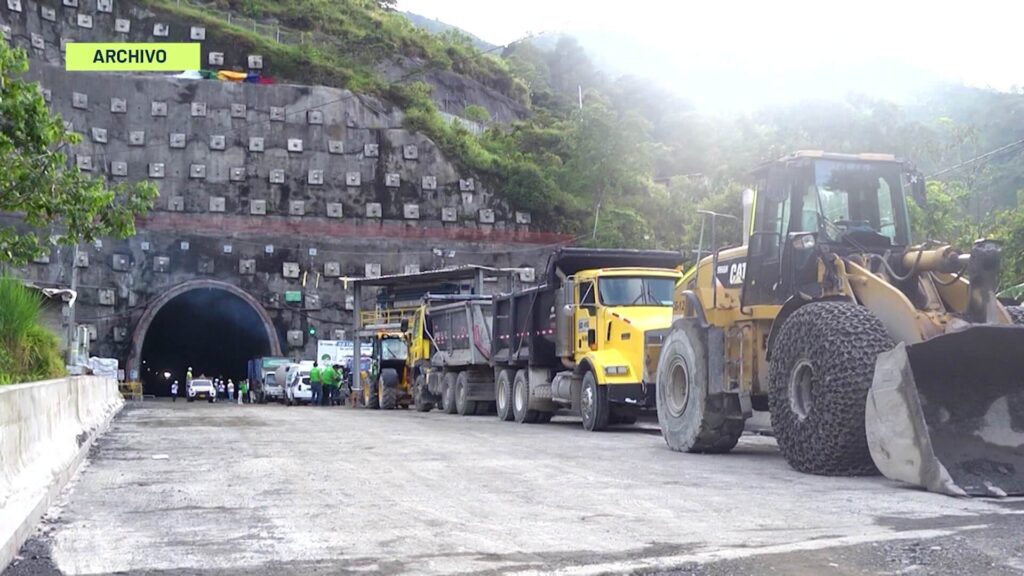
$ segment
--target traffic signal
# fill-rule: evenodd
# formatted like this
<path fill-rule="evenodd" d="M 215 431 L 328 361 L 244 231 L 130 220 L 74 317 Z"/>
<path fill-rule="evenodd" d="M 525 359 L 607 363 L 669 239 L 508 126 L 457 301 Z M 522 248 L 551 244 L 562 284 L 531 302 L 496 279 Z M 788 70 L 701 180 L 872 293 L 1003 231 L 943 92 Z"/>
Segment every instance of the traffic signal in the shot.
<path fill-rule="evenodd" d="M 316 327 L 312 326 L 311 325 L 308 329 L 308 331 L 309 335 L 315 337 L 316 335 Z"/>

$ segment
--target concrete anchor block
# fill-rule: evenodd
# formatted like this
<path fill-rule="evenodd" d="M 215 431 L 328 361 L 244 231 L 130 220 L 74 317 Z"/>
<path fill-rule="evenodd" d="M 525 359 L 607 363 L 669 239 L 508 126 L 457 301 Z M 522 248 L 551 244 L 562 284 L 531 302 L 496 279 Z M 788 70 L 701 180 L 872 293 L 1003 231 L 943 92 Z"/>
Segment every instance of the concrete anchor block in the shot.
<path fill-rule="evenodd" d="M 170 267 L 170 258 L 165 256 L 158 256 L 154 258 L 153 266 L 154 272 L 164 273 L 168 272 Z"/>
<path fill-rule="evenodd" d="M 169 137 L 169 142 L 170 148 L 181 149 L 186 147 L 186 134 L 182 133 L 171 133 Z"/>
<path fill-rule="evenodd" d="M 144 252 L 148 252 L 150 250 L 151 246 L 149 241 L 144 241 L 140 242 L 140 250 Z"/>
<path fill-rule="evenodd" d="M 93 29 L 93 19 L 92 15 L 79 13 L 76 20 L 77 26 L 84 29 Z"/>
<path fill-rule="evenodd" d="M 366 218 L 375 218 L 377 219 L 382 218 L 382 207 L 380 203 L 374 202 L 369 202 L 365 204 Z"/>
<path fill-rule="evenodd" d="M 115 326 L 113 329 L 113 338 L 114 342 L 118 343 L 125 342 L 128 338 L 128 331 L 127 327 L 121 326 Z"/>
<path fill-rule="evenodd" d="M 269 255 L 273 254 L 275 249 L 273 244 L 269 244 L 265 246 L 264 250 L 265 254 Z"/>
<path fill-rule="evenodd" d="M 188 241 L 181 241 L 179 245 L 180 250 L 183 251 L 189 251 L 190 249 L 190 242 Z"/>
<path fill-rule="evenodd" d="M 414 144 L 410 144 L 403 146 L 403 156 L 405 160 L 418 160 L 418 146 Z"/>
<path fill-rule="evenodd" d="M 285 171 L 282 169 L 272 169 L 269 173 L 269 180 L 271 184 L 283 184 L 285 181 Z"/>
<path fill-rule="evenodd" d="M 346 172 L 346 186 L 361 186 L 361 172 Z"/>
<path fill-rule="evenodd" d="M 98 331 L 96 326 L 92 324 L 85 324 L 86 330 L 88 334 L 90 341 L 95 341 L 98 336 Z"/>
<path fill-rule="evenodd" d="M 351 294 L 346 294 L 345 299 L 344 305 L 345 309 L 350 311 L 354 309 L 354 296 Z"/>
<path fill-rule="evenodd" d="M 33 258 L 32 261 L 37 264 L 50 264 L 50 256 L 49 252 L 46 253 L 42 254 Z"/>
<path fill-rule="evenodd" d="M 92 157 L 87 155 L 82 155 L 78 154 L 80 155 L 76 155 L 76 163 L 77 167 L 80 171 L 87 172 L 91 172 L 93 169 Z"/>
<path fill-rule="evenodd" d="M 528 267 L 519 270 L 518 275 L 521 282 L 532 283 L 536 281 L 536 273 L 534 268 Z"/>
<path fill-rule="evenodd" d="M 206 31 L 205 27 L 193 26 L 190 29 L 190 40 L 206 40 Z"/>
<path fill-rule="evenodd" d="M 242 103 L 232 103 L 230 107 L 230 115 L 232 118 L 245 119 L 247 114 L 247 109 L 246 104 Z"/>
<path fill-rule="evenodd" d="M 56 21 L 56 11 L 53 7 L 41 6 L 40 9 L 41 13 L 41 17 L 45 20 L 52 22 Z"/>
<path fill-rule="evenodd" d="M 416 274 L 420 273 L 420 264 L 406 264 L 403 269 L 403 274 Z"/>
<path fill-rule="evenodd" d="M 45 42 L 44 38 L 40 34 L 32 33 L 31 36 L 31 45 L 34 49 L 41 50 L 45 50 Z"/>
<path fill-rule="evenodd" d="M 264 152 L 264 137 L 249 137 L 249 152 Z"/>
<path fill-rule="evenodd" d="M 79 0 L 63 0 L 63 6 L 68 7 L 76 8 L 79 7 Z"/>
<path fill-rule="evenodd" d="M 527 225 L 531 223 L 532 217 L 530 213 L 526 212 L 517 211 L 515 214 L 515 219 L 517 224 L 523 225 Z"/>
<path fill-rule="evenodd" d="M 282 268 L 282 273 L 283 277 L 288 278 L 298 278 L 300 274 L 300 266 L 298 262 L 284 262 Z"/>
<path fill-rule="evenodd" d="M 320 299 L 319 294 L 311 293 L 307 293 L 305 296 L 305 307 L 308 309 L 320 309 Z"/>
<path fill-rule="evenodd" d="M 339 262 L 325 262 L 324 265 L 324 276 L 331 278 L 340 276 L 341 267 Z"/>
<path fill-rule="evenodd" d="M 460 191 L 465 192 L 470 192 L 475 190 L 475 182 L 473 178 L 466 179 L 460 179 Z"/>
<path fill-rule="evenodd" d="M 225 197 L 209 197 L 209 211 L 212 212 L 221 213 L 225 212 Z"/>
<path fill-rule="evenodd" d="M 130 256 L 123 254 L 114 254 L 112 257 L 112 266 L 113 270 L 118 271 L 128 271 L 130 268 Z"/>
<path fill-rule="evenodd" d="M 192 179 L 206 179 L 206 165 L 202 164 L 191 164 L 189 171 L 189 177 Z"/>
<path fill-rule="evenodd" d="M 493 224 L 495 220 L 494 210 L 490 209 L 480 209 L 478 214 L 480 223 L 487 224 Z"/>
<path fill-rule="evenodd" d="M 421 188 L 424 190 L 437 190 L 437 183 L 436 176 L 429 175 L 427 176 L 423 176 L 421 180 Z"/>
<path fill-rule="evenodd" d="M 148 172 L 149 178 L 159 179 L 164 178 L 165 174 L 165 165 L 162 163 L 150 163 L 148 166 Z"/>
<path fill-rule="evenodd" d="M 301 200 L 289 200 L 289 216 L 303 216 L 305 213 L 305 201 Z"/>
<path fill-rule="evenodd" d="M 226 139 L 224 135 L 211 135 L 210 137 L 209 146 L 210 150 L 223 151 L 226 147 Z"/>
<path fill-rule="evenodd" d="M 295 152 L 299 153 L 303 152 L 303 140 L 296 138 L 290 138 L 287 142 L 287 150 L 290 152 Z"/>
<path fill-rule="evenodd" d="M 123 114 L 127 112 L 127 103 L 125 98 L 112 97 L 110 103 L 110 112 L 112 113 Z"/>
<path fill-rule="evenodd" d="M 113 0 L 97 0 L 97 11 L 103 13 L 112 13 L 113 9 Z"/>
<path fill-rule="evenodd" d="M 255 274 L 255 259 L 240 259 L 239 262 L 238 273 L 241 275 L 251 275 Z"/>
<path fill-rule="evenodd" d="M 151 116 L 156 117 L 167 117 L 167 103 L 162 101 L 153 101 L 151 104 Z"/>
<path fill-rule="evenodd" d="M 364 276 L 368 278 L 379 278 L 381 275 L 381 263 L 365 263 Z"/>
<path fill-rule="evenodd" d="M 334 202 L 326 204 L 327 217 L 332 218 L 343 218 L 343 204 L 339 203 L 332 203 Z"/>
<path fill-rule="evenodd" d="M 169 198 L 168 203 L 168 210 L 175 212 L 180 212 L 184 211 L 184 198 L 181 196 L 174 196 Z"/>
<path fill-rule="evenodd" d="M 197 263 L 197 270 L 199 274 L 204 274 L 209 275 L 215 273 L 215 261 L 211 258 L 207 256 L 200 256 Z"/>
<path fill-rule="evenodd" d="M 105 128 L 93 127 L 91 131 L 92 140 L 96 143 L 107 143 L 107 131 Z"/>
<path fill-rule="evenodd" d="M 344 142 L 340 140 L 329 140 L 328 145 L 328 152 L 331 154 L 344 154 Z"/>
<path fill-rule="evenodd" d="M 220 52 L 209 52 L 208 57 L 208 64 L 212 66 L 224 66 L 224 53 Z"/>
<path fill-rule="evenodd" d="M 89 256 L 88 252 L 81 251 L 76 254 L 75 260 L 75 267 L 82 268 L 87 268 L 89 265 Z"/>
<path fill-rule="evenodd" d="M 407 203 L 403 207 L 403 214 L 405 219 L 411 219 L 418 220 L 420 217 L 419 205 Z"/>
<path fill-rule="evenodd" d="M 401 179 L 399 173 L 385 173 L 385 186 L 391 188 L 395 188 L 400 187 Z"/>
<path fill-rule="evenodd" d="M 145 146 L 145 130 L 134 130 L 129 132 L 129 137 L 128 142 L 129 146 Z"/>
<path fill-rule="evenodd" d="M 72 97 L 72 104 L 73 108 L 80 109 L 88 109 L 88 95 L 84 93 L 77 92 L 73 92 Z"/>
<path fill-rule="evenodd" d="M 241 182 L 245 181 L 246 177 L 246 169 L 243 167 L 232 167 L 229 171 L 229 181 L 234 182 Z"/>
<path fill-rule="evenodd" d="M 248 55 L 247 60 L 248 68 L 251 69 L 259 70 L 263 69 L 264 65 L 263 59 L 262 55 Z"/>
<path fill-rule="evenodd" d="M 324 123 L 323 112 L 320 110 L 307 110 L 307 123 L 310 125 L 321 125 Z"/>
<path fill-rule="evenodd" d="M 332 330 L 332 338 L 335 340 L 346 340 L 346 333 L 345 329 L 336 329 L 338 328 Z"/>
<path fill-rule="evenodd" d="M 22 12 L 22 7 L 21 0 L 7 0 L 7 5 L 8 9 L 14 12 Z"/>
<path fill-rule="evenodd" d="M 278 122 L 286 122 L 286 113 L 284 107 L 280 107 L 270 106 L 270 120 Z"/>
<path fill-rule="evenodd" d="M 167 37 L 169 33 L 169 25 L 165 23 L 155 23 L 153 27 L 153 36 L 160 37 Z"/>
<path fill-rule="evenodd" d="M 308 173 L 307 183 L 310 185 L 324 185 L 324 171 L 321 169 L 310 169 Z"/>
<path fill-rule="evenodd" d="M 371 144 L 367 143 L 369 144 L 364 144 L 364 148 L 363 153 L 364 157 L 371 158 L 375 158 L 379 157 L 379 144 Z"/>
<path fill-rule="evenodd" d="M 45 89 L 46 88 L 42 89 L 42 91 L 43 96 L 46 103 L 51 103 L 52 99 L 52 91 L 49 89 Z"/>
<path fill-rule="evenodd" d="M 304 335 L 303 331 L 299 330 L 288 330 L 287 333 L 287 342 L 289 346 L 294 347 L 302 347 L 304 344 Z"/>
<path fill-rule="evenodd" d="M 457 222 L 457 209 L 453 207 L 442 207 L 441 214 L 441 218 L 442 222 Z"/>
<path fill-rule="evenodd" d="M 266 215 L 266 200 L 262 199 L 250 200 L 250 215 Z"/>
<path fill-rule="evenodd" d="M 128 175 L 128 171 L 127 162 L 123 161 L 111 161 L 111 175 L 119 177 L 125 177 Z"/>
<path fill-rule="evenodd" d="M 192 102 L 190 108 L 192 117 L 205 117 L 207 114 L 207 106 L 205 102 Z"/>
<path fill-rule="evenodd" d="M 115 27 L 114 25 L 115 32 L 127 34 L 131 32 L 131 20 L 122 18 L 116 18 L 115 21 Z"/>

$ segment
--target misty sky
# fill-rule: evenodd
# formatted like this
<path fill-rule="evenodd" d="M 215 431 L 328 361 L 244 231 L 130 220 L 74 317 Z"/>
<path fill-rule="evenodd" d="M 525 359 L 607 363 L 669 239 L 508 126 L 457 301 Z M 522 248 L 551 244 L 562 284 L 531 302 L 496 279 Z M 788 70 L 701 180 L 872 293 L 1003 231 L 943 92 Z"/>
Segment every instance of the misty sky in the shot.
<path fill-rule="evenodd" d="M 399 0 L 399 8 L 459 26 L 490 42 L 503 45 L 532 32 L 566 32 L 579 37 L 594 59 L 610 70 L 647 77 L 687 97 L 703 108 L 724 110 L 747 109 L 765 104 L 811 98 L 840 98 L 853 91 L 900 101 L 937 81 L 954 81 L 1001 90 L 1024 85 L 1024 68 L 1021 64 L 1024 2 L 981 0 L 966 2 L 907 0 L 863 0 L 831 3 L 794 0 L 750 1 L 707 0 L 699 1 L 596 2 L 592 0 Z"/>

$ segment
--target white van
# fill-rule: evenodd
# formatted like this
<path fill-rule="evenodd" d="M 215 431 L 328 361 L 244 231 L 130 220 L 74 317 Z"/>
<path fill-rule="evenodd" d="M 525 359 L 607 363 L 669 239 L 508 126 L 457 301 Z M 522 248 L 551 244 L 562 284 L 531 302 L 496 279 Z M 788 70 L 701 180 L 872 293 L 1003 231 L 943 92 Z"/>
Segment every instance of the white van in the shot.
<path fill-rule="evenodd" d="M 291 364 L 287 367 L 285 376 L 287 384 L 285 391 L 287 404 L 292 405 L 302 403 L 310 403 L 312 399 L 312 391 L 309 378 L 310 371 L 313 367 L 313 361 L 303 361 L 297 364 Z"/>

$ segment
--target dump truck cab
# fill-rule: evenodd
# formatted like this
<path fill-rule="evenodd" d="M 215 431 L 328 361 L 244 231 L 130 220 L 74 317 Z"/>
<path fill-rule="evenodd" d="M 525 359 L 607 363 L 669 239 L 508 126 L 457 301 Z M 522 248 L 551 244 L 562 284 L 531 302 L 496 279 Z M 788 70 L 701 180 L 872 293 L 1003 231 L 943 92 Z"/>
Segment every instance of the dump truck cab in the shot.
<path fill-rule="evenodd" d="M 1016 492 L 1024 491 L 1024 477 L 1011 471 L 1024 469 L 1024 455 L 1016 448 L 999 447 L 999 433 L 1010 432 L 1009 406 L 1022 406 L 1024 363 L 1009 348 L 1024 349 L 1024 329 L 1014 325 L 1024 318 L 1024 311 L 1003 307 L 994 296 L 999 270 L 999 245 L 989 240 L 977 241 L 968 254 L 938 242 L 914 243 L 907 209 L 908 195 L 924 202 L 924 180 L 911 165 L 890 155 L 800 151 L 755 170 L 756 188 L 744 194 L 743 246 L 719 249 L 714 236 L 716 214 L 708 214 L 712 239 L 709 252 L 686 277 L 674 296 L 677 317 L 670 330 L 647 332 L 647 367 L 657 372 L 659 421 L 667 444 L 676 451 L 727 452 L 735 445 L 752 410 L 768 410 L 781 452 L 791 466 L 805 472 L 829 475 L 883 474 L 950 494 Z"/>

